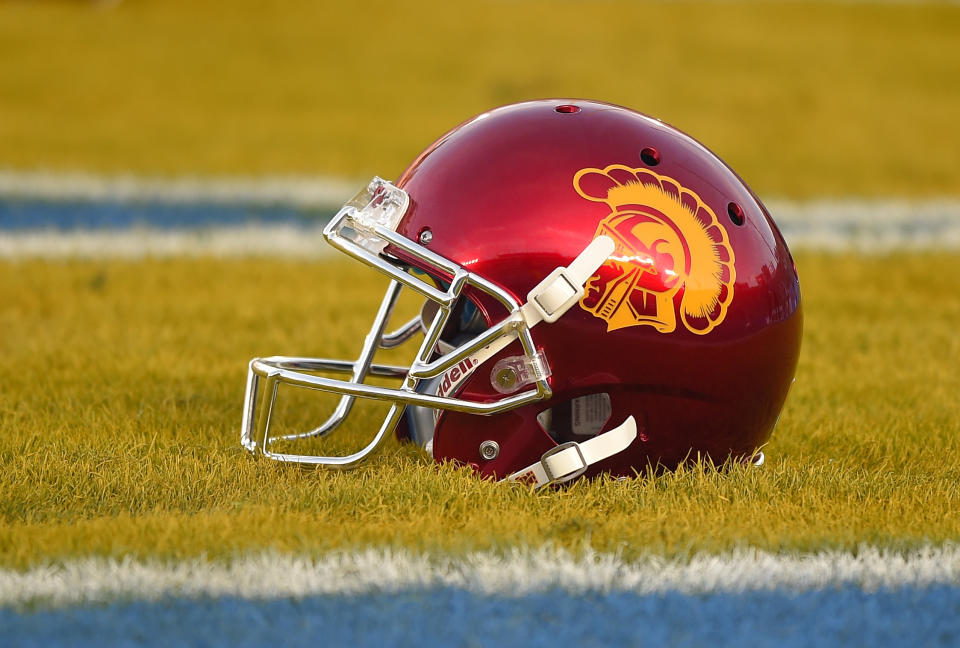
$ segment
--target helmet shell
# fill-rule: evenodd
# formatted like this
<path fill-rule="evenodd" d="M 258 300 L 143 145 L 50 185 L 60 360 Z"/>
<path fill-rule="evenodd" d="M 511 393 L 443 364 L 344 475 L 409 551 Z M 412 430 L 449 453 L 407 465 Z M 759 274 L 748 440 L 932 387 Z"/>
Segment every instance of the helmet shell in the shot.
<path fill-rule="evenodd" d="M 410 196 L 410 206 L 396 231 L 415 242 L 429 228 L 429 248 L 501 287 L 522 304 L 528 292 L 557 267 L 568 265 L 599 233 L 613 237 L 618 249 L 587 285 L 587 295 L 553 324 L 541 323 L 530 332 L 551 367 L 552 398 L 488 417 L 443 410 L 434 433 L 434 457 L 473 464 L 482 474 L 503 477 L 534 462 L 559 441 L 590 438 L 576 434 L 602 423 L 606 431 L 632 414 L 638 422 L 638 437 L 629 448 L 590 469 L 628 476 L 651 465 L 670 468 L 698 455 L 721 461 L 729 456 L 749 456 L 769 438 L 793 379 L 800 346 L 802 320 L 799 281 L 789 250 L 765 207 L 735 172 L 696 140 L 658 120 L 623 107 L 585 100 L 538 100 L 502 107 L 478 116 L 451 130 L 421 154 L 396 181 Z M 490 372 L 497 358 L 482 365 L 460 388 L 460 397 L 489 401 L 503 396 L 492 388 Z M 486 295 L 470 293 L 491 325 L 507 314 Z M 483 459 L 479 447 L 485 440 L 497 441 L 501 451 L 495 459 Z M 522 354 L 516 342 L 497 357 Z"/>

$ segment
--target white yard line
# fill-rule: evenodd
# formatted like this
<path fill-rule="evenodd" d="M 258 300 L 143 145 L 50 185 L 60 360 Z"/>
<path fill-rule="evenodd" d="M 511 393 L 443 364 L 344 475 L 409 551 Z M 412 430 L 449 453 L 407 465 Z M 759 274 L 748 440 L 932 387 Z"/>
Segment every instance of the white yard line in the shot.
<path fill-rule="evenodd" d="M 333 251 L 323 238 L 321 227 L 302 228 L 293 225 L 275 224 L 268 225 L 250 224 L 238 226 L 222 226 L 194 229 L 164 229 L 145 227 L 122 229 L 84 230 L 63 232 L 54 230 L 0 232 L 0 259 L 42 258 L 47 259 L 88 258 L 98 259 L 107 258 L 135 259 L 147 257 L 209 256 L 218 257 L 245 257 L 252 256 L 314 258 L 328 254 Z"/>
<path fill-rule="evenodd" d="M 771 200 L 766 204 L 791 248 L 882 253 L 900 249 L 927 250 L 960 250 L 960 199 L 948 198 L 916 200 L 874 198 L 870 199 L 819 199 L 804 201 Z"/>
<path fill-rule="evenodd" d="M 342 178 L 302 176 L 229 177 L 180 176 L 167 178 L 130 175 L 100 175 L 82 172 L 25 172 L 0 169 L 0 198 L 102 201 L 141 201 L 173 204 L 184 203 L 223 203 L 278 204 L 305 207 L 331 207 L 341 205 L 365 186 L 366 180 L 353 180 Z"/>
<path fill-rule="evenodd" d="M 0 570 L 0 606 L 18 606 L 37 603 L 55 606 L 126 599 L 189 598 L 230 596 L 253 599 L 338 594 L 358 594 L 451 586 L 489 595 L 516 596 L 559 589 L 570 592 L 633 592 L 639 594 L 678 592 L 688 594 L 781 590 L 796 591 L 853 586 L 868 591 L 906 586 L 960 585 L 960 546 L 950 545 L 900 553 L 863 546 L 854 553 L 835 551 L 810 554 L 773 554 L 745 549 L 724 555 L 697 555 L 689 560 L 646 559 L 628 563 L 616 555 L 594 553 L 579 557 L 549 549 L 517 549 L 505 555 L 478 553 L 455 559 L 386 550 L 369 550 L 356 553 L 335 553 L 316 558 L 271 554 L 254 555 L 223 563 L 198 560 L 167 564 L 153 561 L 84 559 L 22 571 Z"/>
<path fill-rule="evenodd" d="M 190 177 L 151 178 L 70 173 L 17 172 L 0 170 L 0 201 L 39 200 L 56 202 L 81 201 L 88 203 L 182 205 L 247 205 L 263 208 L 275 206 L 326 210 L 332 212 L 354 193 L 364 182 L 337 178 L 311 177 L 215 178 Z M 232 256 L 279 256 L 316 257 L 328 252 L 317 227 L 283 223 L 240 225 L 212 224 L 200 227 L 170 228 L 161 223 L 146 223 L 135 228 L 103 229 L 69 229 L 43 228 L 0 231 L 0 258 L 138 257 L 193 255 Z M 898 250 L 960 250 L 960 198 L 904 199 L 846 199 L 793 201 L 773 199 L 767 205 L 792 249 L 885 253 Z"/>

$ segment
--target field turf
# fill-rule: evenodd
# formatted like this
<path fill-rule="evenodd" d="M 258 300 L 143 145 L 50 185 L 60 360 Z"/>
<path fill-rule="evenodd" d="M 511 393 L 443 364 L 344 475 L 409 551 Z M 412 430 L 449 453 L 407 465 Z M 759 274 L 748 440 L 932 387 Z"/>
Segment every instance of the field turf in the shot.
<path fill-rule="evenodd" d="M 247 360 L 272 353 L 354 357 L 386 283 L 371 271 L 337 259 L 175 258 L 0 261 L 0 646 L 203 645 L 373 645 L 556 646 L 557 637 L 584 645 L 958 645 L 960 517 L 960 252 L 904 252 L 892 239 L 918 233 L 905 221 L 890 224 L 882 253 L 831 253 L 795 246 L 805 306 L 805 333 L 797 378 L 761 468 L 695 466 L 665 475 L 586 482 L 555 490 L 489 483 L 392 441 L 372 462 L 351 473 L 320 471 L 252 459 L 237 443 Z M 124 187 L 123 175 L 204 181 L 219 178 L 394 178 L 421 149 L 458 122 L 496 105 L 539 97 L 585 97 L 630 106 L 687 130 L 732 165 L 771 204 L 836 206 L 831 197 L 863 205 L 960 197 L 960 5 L 953 1 L 537 0 L 409 1 L 121 0 L 38 2 L 0 0 L 0 206 L 20 233 L 40 230 L 38 214 L 81 208 L 85 214 L 45 226 L 48 244 L 73 222 L 126 227 L 144 217 L 121 200 L 58 202 L 9 186 L 23 180 L 62 181 L 61 172 L 91 173 L 96 187 Z M 299 430 L 320 419 L 331 397 L 284 391 L 282 427 Z M 355 450 L 379 422 L 380 407 L 363 405 L 327 451 Z M 694 590 L 672 580 L 660 590 L 643 588 L 678 566 L 691 572 Z M 899 210 L 927 220 L 918 230 L 957 233 L 952 224 L 900 204 Z M 840 215 L 833 233 L 853 234 L 867 222 Z M 446 561 L 463 579 L 445 582 L 427 563 Z M 476 550 L 496 565 L 483 577 L 469 569 Z M 321 582 L 302 590 L 270 587 L 268 576 L 281 583 Z M 164 586 L 186 569 L 195 585 Z M 9 231 L 0 230 L 0 249 L 18 245 Z M 611 577 L 647 571 L 626 585 Z"/>
<path fill-rule="evenodd" d="M 735 168 L 763 196 L 960 195 L 960 136 L 955 122 L 960 110 L 960 6 L 952 2 L 679 2 L 503 0 L 398 2 L 386 0 L 364 2 L 235 0 L 92 2 L 0 2 L 0 167 L 154 174 L 305 174 L 394 177 L 429 143 L 460 121 L 495 105 L 539 97 L 587 97 L 625 105 L 668 121 L 702 140 Z"/>
<path fill-rule="evenodd" d="M 246 361 L 252 356 L 276 353 L 354 355 L 377 302 L 384 281 L 373 272 L 329 259 L 297 263 L 268 260 L 21 261 L 0 264 L 0 466 L 0 567 L 21 567 L 80 556 L 184 558 L 204 556 L 217 560 L 264 549 L 300 553 L 371 546 L 408 548 L 455 555 L 471 550 L 549 544 L 576 552 L 586 547 L 636 557 L 646 553 L 676 556 L 750 546 L 772 550 L 854 549 L 863 543 L 896 549 L 941 543 L 960 537 L 960 409 L 958 255 L 947 253 L 855 257 L 802 251 L 797 257 L 806 307 L 805 339 L 797 379 L 761 469 L 733 468 L 723 473 L 703 466 L 663 476 L 624 481 L 579 482 L 566 489 L 540 491 L 479 481 L 468 470 L 437 466 L 413 448 L 392 444 L 369 465 L 348 473 L 316 471 L 250 459 L 237 444 Z M 320 415 L 315 402 L 291 397 L 290 425 L 307 424 Z M 375 425 L 377 411 L 363 411 L 344 436 L 355 441 Z"/>

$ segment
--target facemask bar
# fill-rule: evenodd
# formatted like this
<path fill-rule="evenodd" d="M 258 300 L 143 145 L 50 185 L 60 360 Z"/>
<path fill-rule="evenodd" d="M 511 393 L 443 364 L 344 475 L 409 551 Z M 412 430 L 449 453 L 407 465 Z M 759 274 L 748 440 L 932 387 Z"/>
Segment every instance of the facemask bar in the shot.
<path fill-rule="evenodd" d="M 382 302 L 372 326 L 366 337 L 359 357 L 353 366 L 350 382 L 363 383 L 371 369 L 371 364 L 376 348 L 389 348 L 400 345 L 420 330 L 420 319 L 412 320 L 395 332 L 388 334 L 383 333 L 399 295 L 400 285 L 393 281 Z M 353 405 L 356 397 L 343 395 L 330 417 L 323 424 L 305 433 L 284 435 L 270 441 L 286 441 L 325 436 L 345 420 Z"/>
<path fill-rule="evenodd" d="M 241 442 L 251 452 L 259 448 L 264 455 L 279 460 L 351 468 L 372 453 L 395 427 L 407 404 L 479 414 L 493 414 L 549 397 L 551 393 L 545 377 L 535 383 L 535 388 L 489 403 L 484 403 L 415 392 L 419 380 L 437 377 L 474 353 L 481 352 L 492 355 L 518 338 L 526 355 L 537 358 L 532 338 L 519 317 L 509 317 L 448 354 L 433 361 L 427 362 L 450 314 L 450 308 L 441 308 L 428 330 L 413 365 L 408 367 L 375 364 L 371 362 L 377 344 L 365 344 L 360 358 L 355 362 L 308 358 L 274 357 L 253 360 L 249 367 Z M 314 433 L 269 438 L 269 427 L 280 383 L 341 394 L 341 399 L 334 413 L 319 429 L 329 432 L 344 420 L 356 397 L 393 402 L 392 406 L 381 428 L 371 443 L 359 452 L 345 457 L 334 457 L 272 453 L 268 446 L 277 439 L 306 438 Z M 364 378 L 368 375 L 405 378 L 403 386 L 398 389 L 332 379 L 308 374 L 302 371 L 325 371 L 349 373 Z M 391 281 L 368 340 L 380 333 L 402 286 L 398 281 Z"/>
<path fill-rule="evenodd" d="M 435 378 L 473 354 L 490 357 L 518 338 L 530 362 L 541 362 L 517 301 L 502 289 L 393 231 L 408 206 L 408 198 L 403 191 L 376 177 L 363 194 L 346 205 L 323 230 L 328 243 L 393 278 L 356 362 L 309 358 L 274 357 L 254 359 L 249 365 L 241 438 L 244 448 L 278 460 L 347 468 L 356 465 L 373 452 L 396 426 L 407 404 L 481 414 L 494 414 L 551 396 L 546 370 L 532 389 L 488 403 L 417 393 L 416 387 L 420 380 Z M 394 403 L 375 437 L 365 448 L 349 456 L 337 457 L 272 453 L 268 445 L 277 440 L 292 440 L 325 435 L 344 421 L 357 397 L 389 401 Z M 269 429 L 280 383 L 339 394 L 342 398 L 326 422 L 309 432 L 270 438 Z M 430 362 L 454 305 L 468 284 L 497 299 L 510 314 L 507 318 L 448 353 Z M 395 346 L 412 337 L 420 326 L 416 319 L 390 334 L 383 334 L 395 303 L 404 285 L 440 306 L 410 368 L 373 364 L 372 359 L 377 347 Z M 388 244 L 396 246 L 428 266 L 452 277 L 445 291 L 406 272 L 404 268 L 381 255 Z M 400 389 L 363 384 L 367 375 L 405 378 Z M 352 374 L 349 382 L 307 374 L 303 371 L 332 371 Z"/>

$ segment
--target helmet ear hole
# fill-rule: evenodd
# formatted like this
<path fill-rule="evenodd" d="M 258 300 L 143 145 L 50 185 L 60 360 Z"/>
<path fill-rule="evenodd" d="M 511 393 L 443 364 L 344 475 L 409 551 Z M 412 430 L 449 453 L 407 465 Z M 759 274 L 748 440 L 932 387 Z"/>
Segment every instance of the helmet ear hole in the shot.
<path fill-rule="evenodd" d="M 536 418 L 542 429 L 557 443 L 563 443 L 571 441 L 583 441 L 602 432 L 613 414 L 610 396 L 606 391 L 584 395 L 556 404 L 552 407 L 539 413 Z"/>

